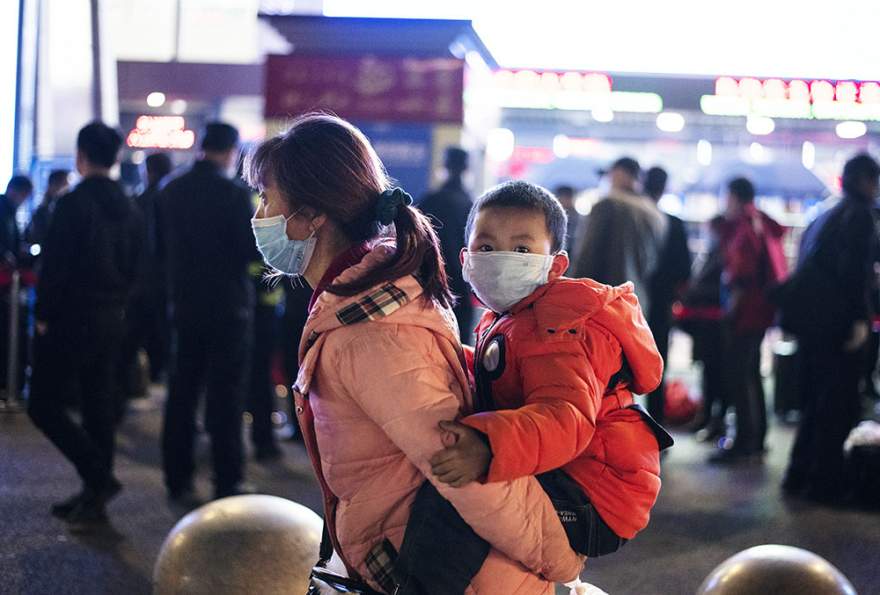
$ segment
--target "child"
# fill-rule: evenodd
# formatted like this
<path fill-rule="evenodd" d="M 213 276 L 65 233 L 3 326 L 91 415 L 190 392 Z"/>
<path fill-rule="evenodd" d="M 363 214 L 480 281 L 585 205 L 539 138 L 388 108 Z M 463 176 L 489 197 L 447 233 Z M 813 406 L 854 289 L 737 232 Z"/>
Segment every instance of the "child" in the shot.
<path fill-rule="evenodd" d="M 535 474 L 555 505 L 574 550 L 591 558 L 615 551 L 646 526 L 660 488 L 659 450 L 671 445 L 671 438 L 633 400 L 633 394 L 653 391 L 660 381 L 663 364 L 630 283 L 614 288 L 586 279 L 569 279 L 562 276 L 570 261 L 562 250 L 567 218 L 559 202 L 546 189 L 523 182 L 509 182 L 491 189 L 473 204 L 466 230 L 467 247 L 461 253 L 464 275 L 476 295 L 489 308 L 477 328 L 477 343 L 470 366 L 476 380 L 475 413 L 458 422 L 441 422 L 442 428 L 456 436 L 456 443 L 437 453 L 431 460 L 433 473 L 443 482 L 457 487 L 476 480 L 494 482 Z"/>

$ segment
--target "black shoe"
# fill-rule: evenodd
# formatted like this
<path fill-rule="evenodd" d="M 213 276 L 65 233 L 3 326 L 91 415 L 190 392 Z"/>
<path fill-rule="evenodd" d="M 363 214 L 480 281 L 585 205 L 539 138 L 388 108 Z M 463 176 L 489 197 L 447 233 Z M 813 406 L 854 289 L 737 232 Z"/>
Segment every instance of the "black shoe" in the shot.
<path fill-rule="evenodd" d="M 807 482 L 799 475 L 795 473 L 787 472 L 781 484 L 781 490 L 786 496 L 793 497 L 797 497 L 802 496 L 807 486 Z"/>
<path fill-rule="evenodd" d="M 763 459 L 760 452 L 749 452 L 735 447 L 730 449 L 720 449 L 709 457 L 707 463 L 721 465 L 747 463 L 758 462 Z"/>
<path fill-rule="evenodd" d="M 256 447 L 255 458 L 257 462 L 270 462 L 279 460 L 284 456 L 282 451 L 276 444 L 272 443 L 270 444 Z"/>
<path fill-rule="evenodd" d="M 714 424 L 710 423 L 710 424 L 698 430 L 695 434 L 696 441 L 703 443 L 710 442 L 714 442 L 725 435 L 725 429 L 722 424 Z"/>
<path fill-rule="evenodd" d="M 51 514 L 56 517 L 62 519 L 66 519 L 82 500 L 85 496 L 85 491 L 81 491 L 76 494 L 60 502 L 53 504 L 51 508 Z"/>
<path fill-rule="evenodd" d="M 103 525 L 108 522 L 105 505 L 102 501 L 92 495 L 84 495 L 83 497 L 65 518 L 64 520 L 74 527 L 82 529 Z"/>
<path fill-rule="evenodd" d="M 104 505 L 105 505 L 119 494 L 124 486 L 114 477 L 112 475 L 101 490 L 97 491 L 96 496 L 99 501 Z"/>
<path fill-rule="evenodd" d="M 80 503 L 87 501 L 91 501 L 104 506 L 122 491 L 122 485 L 116 478 L 111 476 L 107 481 L 103 488 L 96 490 L 87 487 L 78 493 L 62 501 L 51 506 L 51 514 L 57 518 L 66 519 L 70 516 Z"/>
<path fill-rule="evenodd" d="M 169 491 L 168 496 L 169 503 L 177 507 L 187 510 L 192 510 L 201 506 L 205 503 L 197 494 L 193 488 L 186 488 L 182 489 Z"/>
<path fill-rule="evenodd" d="M 229 488 L 220 488 L 216 489 L 214 499 L 219 499 L 232 496 L 245 495 L 250 495 L 259 493 L 258 488 L 253 484 L 246 482 L 241 482 Z"/>

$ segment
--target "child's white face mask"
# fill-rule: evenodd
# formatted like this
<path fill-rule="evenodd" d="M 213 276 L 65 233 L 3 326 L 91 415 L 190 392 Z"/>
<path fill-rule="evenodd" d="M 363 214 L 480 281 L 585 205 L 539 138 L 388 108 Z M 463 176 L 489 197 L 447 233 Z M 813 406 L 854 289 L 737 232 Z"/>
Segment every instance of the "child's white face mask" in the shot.
<path fill-rule="evenodd" d="M 498 313 L 506 312 L 515 304 L 527 297 L 539 287 L 547 283 L 550 270 L 555 256 L 550 255 L 510 252 L 465 252 L 463 266 L 463 277 L 471 286 L 478 298 L 489 308 Z"/>

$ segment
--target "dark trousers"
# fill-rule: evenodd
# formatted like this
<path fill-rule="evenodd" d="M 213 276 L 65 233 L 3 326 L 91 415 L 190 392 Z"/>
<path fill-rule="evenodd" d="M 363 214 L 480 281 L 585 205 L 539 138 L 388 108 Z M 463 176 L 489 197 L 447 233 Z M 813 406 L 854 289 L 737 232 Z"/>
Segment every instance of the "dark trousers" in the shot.
<path fill-rule="evenodd" d="M 255 309 L 253 329 L 253 343 L 251 355 L 250 378 L 247 407 L 252 417 L 251 437 L 254 445 L 258 447 L 272 447 L 276 443 L 273 430 L 272 414 L 275 410 L 275 392 L 271 377 L 272 360 L 277 342 L 277 328 L 279 320 L 274 306 L 261 306 Z"/>
<path fill-rule="evenodd" d="M 233 489 L 243 479 L 243 447 L 241 438 L 244 386 L 247 374 L 250 339 L 250 317 L 244 310 L 228 316 L 211 319 L 176 319 L 173 330 L 173 354 L 169 393 L 166 403 L 162 439 L 162 452 L 166 486 L 171 493 L 191 489 L 195 468 L 194 451 L 196 431 L 196 417 L 200 396 L 204 393 L 206 399 L 205 416 L 206 428 L 210 436 L 215 488 L 220 493 Z"/>
<path fill-rule="evenodd" d="M 702 379 L 701 383 L 703 400 L 703 418 L 707 425 L 723 428 L 724 418 L 727 410 L 730 405 L 724 378 L 724 359 L 722 326 L 720 322 L 706 320 L 695 324 L 692 334 L 693 342 L 694 358 L 702 362 Z"/>
<path fill-rule="evenodd" d="M 0 288 L 0 387 L 8 390 L 8 366 L 10 335 L 12 329 L 9 316 L 10 312 L 10 302 L 9 287 Z M 23 303 L 19 308 L 18 333 L 18 359 L 16 364 L 17 384 L 14 392 L 19 393 L 24 386 L 28 355 L 27 310 Z"/>
<path fill-rule="evenodd" d="M 158 382 L 161 378 L 167 366 L 168 354 L 170 348 L 169 323 L 167 316 L 167 306 L 164 296 L 157 294 L 143 296 L 133 303 L 129 313 L 129 333 L 126 343 L 126 356 L 129 363 L 133 362 L 139 349 L 144 348 L 149 360 L 151 381 Z"/>
<path fill-rule="evenodd" d="M 736 434 L 734 448 L 743 453 L 754 453 L 763 451 L 767 425 L 765 397 L 760 370 L 760 350 L 764 335 L 763 331 L 739 333 L 727 327 L 724 346 L 726 384 L 730 392 L 736 413 Z"/>
<path fill-rule="evenodd" d="M 836 498 L 842 495 L 846 487 L 844 469 L 843 444 L 850 432 L 859 422 L 861 415 L 861 398 L 857 387 L 863 371 L 864 352 L 846 353 L 821 342 L 799 341 L 799 351 L 802 358 L 802 411 L 795 441 L 791 453 L 787 479 L 794 486 L 806 489 L 819 498 Z"/>
<path fill-rule="evenodd" d="M 35 424 L 75 467 L 86 486 L 97 491 L 102 489 L 112 475 L 115 435 L 115 411 L 114 376 L 116 368 L 116 356 L 124 334 L 124 316 L 121 308 L 104 308 L 84 314 L 77 322 L 49 322 L 48 333 L 35 337 L 34 348 L 34 366 L 28 413 Z M 68 408 L 74 392 L 80 392 L 81 424 L 74 421 Z"/>
<path fill-rule="evenodd" d="M 420 595 L 427 593 L 442 595 L 462 593 L 480 569 L 491 547 L 466 524 L 452 505 L 442 497 L 430 482 L 426 481 L 417 493 L 395 568 L 401 595 Z M 614 553 L 628 541 L 617 536 L 599 515 L 579 486 L 560 469 L 535 476 L 553 504 L 572 547 L 576 552 L 592 557 Z"/>
<path fill-rule="evenodd" d="M 665 387 L 666 365 L 669 347 L 669 336 L 671 329 L 671 307 L 650 313 L 649 326 L 653 334 L 659 352 L 664 364 L 664 370 L 660 385 L 648 396 L 647 407 L 649 413 L 658 423 L 663 424 L 665 420 Z"/>

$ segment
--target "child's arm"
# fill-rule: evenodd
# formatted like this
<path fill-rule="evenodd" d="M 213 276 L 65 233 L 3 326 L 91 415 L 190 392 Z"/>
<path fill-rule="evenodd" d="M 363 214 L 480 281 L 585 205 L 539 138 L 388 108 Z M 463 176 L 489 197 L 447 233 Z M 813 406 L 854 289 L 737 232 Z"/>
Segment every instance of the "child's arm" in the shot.
<path fill-rule="evenodd" d="M 538 474 L 561 467 L 575 458 L 586 448 L 593 436 L 604 389 L 588 360 L 580 341 L 572 340 L 542 345 L 539 353 L 528 355 L 519 360 L 525 405 L 517 409 L 479 413 L 466 418 L 461 422 L 488 437 L 488 459 L 481 452 L 480 444 L 471 437 L 460 443 L 437 454 L 431 461 L 434 470 L 448 479 L 458 478 L 456 485 L 462 485 L 462 479 L 473 478 L 480 460 L 488 461 L 488 468 L 478 475 L 491 482 Z"/>

